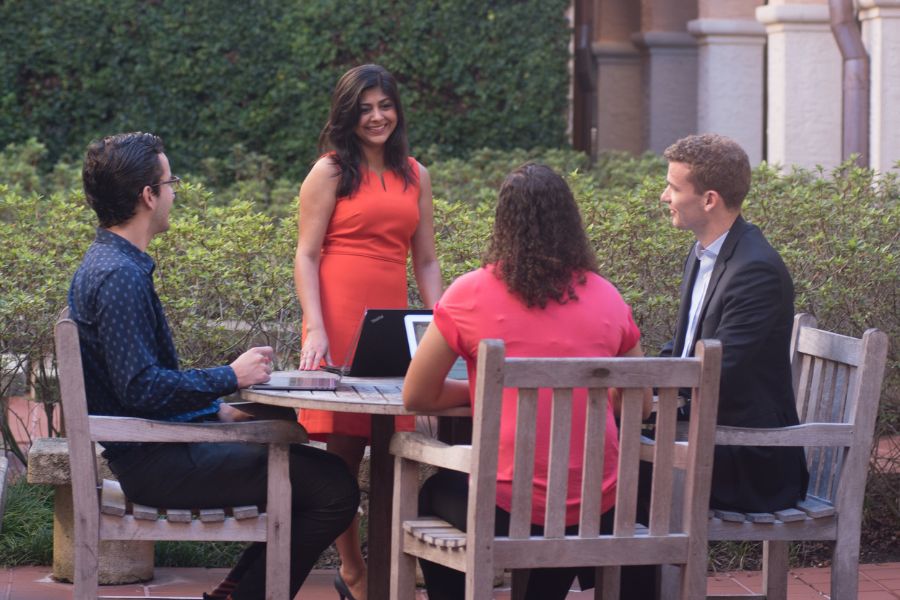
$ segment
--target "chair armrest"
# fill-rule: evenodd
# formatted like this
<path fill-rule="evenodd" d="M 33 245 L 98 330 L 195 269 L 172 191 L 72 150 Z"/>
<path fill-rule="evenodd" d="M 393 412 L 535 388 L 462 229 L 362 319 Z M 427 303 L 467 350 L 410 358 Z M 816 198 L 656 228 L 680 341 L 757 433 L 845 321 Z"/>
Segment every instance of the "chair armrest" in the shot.
<path fill-rule="evenodd" d="M 449 445 L 417 432 L 397 432 L 393 436 L 390 443 L 390 451 L 394 456 L 413 461 L 467 473 L 471 473 L 471 454 L 472 450 L 470 445 Z"/>
<path fill-rule="evenodd" d="M 745 446 L 816 446 L 847 447 L 853 444 L 853 425 L 838 423 L 810 423 L 793 426 L 777 428 L 751 428 L 724 426 L 717 426 L 716 431 L 715 444 L 720 445 Z"/>
<path fill-rule="evenodd" d="M 273 443 L 300 444 L 309 441 L 305 429 L 296 422 L 280 420 L 274 421 L 250 421 L 231 423 L 178 423 L 126 417 L 102 416 L 89 416 L 92 441 L 99 442 L 240 442 L 268 444 Z"/>

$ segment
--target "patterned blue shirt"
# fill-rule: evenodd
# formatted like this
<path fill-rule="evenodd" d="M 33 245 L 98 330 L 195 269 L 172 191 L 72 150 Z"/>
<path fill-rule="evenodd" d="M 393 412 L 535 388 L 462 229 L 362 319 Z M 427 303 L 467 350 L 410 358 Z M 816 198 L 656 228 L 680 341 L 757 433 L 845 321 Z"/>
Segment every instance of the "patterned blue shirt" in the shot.
<path fill-rule="evenodd" d="M 68 298 L 71 317 L 78 325 L 89 414 L 150 418 L 159 420 L 186 421 L 218 412 L 219 397 L 237 390 L 237 379 L 232 367 L 181 370 L 169 327 L 151 277 L 156 266 L 151 257 L 123 238 L 103 228 L 98 228 L 95 240 L 88 250 L 72 281 Z"/>

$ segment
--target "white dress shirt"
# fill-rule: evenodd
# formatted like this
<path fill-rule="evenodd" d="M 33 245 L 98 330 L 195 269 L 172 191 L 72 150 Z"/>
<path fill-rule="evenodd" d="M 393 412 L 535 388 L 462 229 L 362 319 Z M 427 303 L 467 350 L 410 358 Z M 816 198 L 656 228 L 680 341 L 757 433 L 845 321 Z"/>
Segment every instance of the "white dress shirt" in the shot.
<path fill-rule="evenodd" d="M 699 241 L 695 243 L 694 254 L 699 261 L 699 265 L 692 291 L 688 323 L 685 335 L 685 342 L 681 357 L 689 357 L 693 350 L 702 305 L 715 263 L 728 232 L 726 231 L 706 248 L 701 245 Z"/>

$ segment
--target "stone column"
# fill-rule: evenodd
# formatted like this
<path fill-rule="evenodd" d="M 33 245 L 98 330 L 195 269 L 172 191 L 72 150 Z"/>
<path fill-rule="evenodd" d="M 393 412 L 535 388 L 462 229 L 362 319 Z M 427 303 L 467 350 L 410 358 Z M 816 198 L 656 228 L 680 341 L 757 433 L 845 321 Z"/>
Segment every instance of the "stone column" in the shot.
<path fill-rule="evenodd" d="M 635 34 L 632 39 L 643 52 L 644 74 L 644 148 L 659 153 L 679 138 L 697 131 L 697 49 L 695 39 L 687 31 L 687 22 L 698 17 L 696 0 L 641 0 L 641 33 Z"/>
<path fill-rule="evenodd" d="M 810 168 L 821 165 L 828 169 L 841 163 L 842 113 L 842 62 L 839 50 L 830 29 L 828 5 L 824 4 L 796 4 L 775 3 L 757 8 L 756 19 L 765 25 L 768 36 L 768 94 L 767 161 L 787 167 L 794 165 Z"/>
<path fill-rule="evenodd" d="M 642 101 L 642 68 L 640 52 L 631 41 L 632 34 L 640 29 L 640 7 L 634 3 L 617 0 L 600 0 L 594 7 L 594 29 L 597 35 L 592 47 L 597 65 L 597 128 L 596 151 L 613 150 L 626 151 L 636 155 L 643 151 Z"/>
<path fill-rule="evenodd" d="M 863 39 L 870 57 L 870 166 L 879 171 L 886 172 L 892 169 L 898 172 L 897 164 L 900 159 L 900 96 L 900 0 L 859 0 Z"/>
<path fill-rule="evenodd" d="M 697 38 L 698 54 L 697 132 L 712 132 L 729 136 L 738 142 L 748 154 L 751 164 L 756 165 L 763 159 L 763 145 L 764 115 L 763 110 L 765 29 L 757 20 L 743 19 L 702 18 L 688 22 L 688 30 Z"/>
<path fill-rule="evenodd" d="M 697 50 L 695 40 L 688 32 L 645 32 L 634 37 L 635 43 L 644 50 L 644 148 L 660 154 L 678 138 L 697 132 Z"/>

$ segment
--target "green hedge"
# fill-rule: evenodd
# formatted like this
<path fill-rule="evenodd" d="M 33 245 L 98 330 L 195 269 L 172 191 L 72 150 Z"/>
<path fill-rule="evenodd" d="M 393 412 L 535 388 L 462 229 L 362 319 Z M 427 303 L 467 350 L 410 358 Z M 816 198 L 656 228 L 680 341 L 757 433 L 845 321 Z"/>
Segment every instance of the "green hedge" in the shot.
<path fill-rule="evenodd" d="M 170 231 L 153 241 L 148 251 L 158 260 L 157 287 L 170 319 L 182 359 L 188 366 L 226 363 L 253 340 L 265 340 L 278 348 L 280 366 L 296 364 L 301 313 L 294 296 L 291 274 L 296 234 L 296 214 L 280 205 L 271 215 L 265 212 L 270 199 L 265 182 L 249 179 L 215 193 L 200 184 L 188 183 L 178 197 Z M 747 219 L 759 225 L 784 258 L 795 280 L 796 310 L 814 313 L 823 328 L 859 337 L 867 326 L 885 330 L 892 341 L 880 412 L 879 434 L 900 434 L 900 351 L 900 251 L 900 180 L 846 164 L 829 173 L 798 170 L 784 175 L 765 165 L 757 167 L 745 208 Z M 0 355 L 19 355 L 39 365 L 37 358 L 52 355 L 52 325 L 57 309 L 64 304 L 69 280 L 92 236 L 93 217 L 77 187 L 77 170 L 64 164 L 51 168 L 42 161 L 43 147 L 34 141 L 0 152 L 0 348 Z M 577 199 L 603 275 L 615 283 L 632 306 L 649 354 L 671 337 L 678 303 L 677 288 L 691 234 L 673 229 L 658 199 L 664 185 L 665 163 L 657 157 L 606 156 L 591 170 L 575 152 L 548 151 L 536 157 L 564 171 Z M 501 152 L 484 150 L 473 155 L 473 161 L 447 160 L 430 165 L 435 185 L 435 218 L 438 255 L 446 283 L 478 265 L 491 228 L 497 186 L 509 169 L 529 155 L 521 151 Z M 882 525 L 895 532 L 900 526 L 897 476 L 870 478 L 869 506 L 879 506 L 895 520 Z M 54 381 L 38 373 L 39 397 L 55 402 Z M 5 395 L 9 380 L 6 363 L 0 362 L 0 399 Z M 895 468 L 900 444 L 896 444 L 893 461 L 872 466 L 873 472 Z"/>
<path fill-rule="evenodd" d="M 177 170 L 199 172 L 202 158 L 227 159 L 235 146 L 272 157 L 279 173 L 289 173 L 297 182 L 316 155 L 316 137 L 326 118 L 332 88 L 345 69 L 364 62 L 379 62 L 396 74 L 407 110 L 411 143 L 416 156 L 459 155 L 484 146 L 503 148 L 561 145 L 564 141 L 569 29 L 563 14 L 569 3 L 563 0 L 432 0 L 412 3 L 393 0 L 256 0 L 240 6 L 228 0 L 198 2 L 121 0 L 63 0 L 38 4 L 25 0 L 0 1 L 0 147 L 34 137 L 46 143 L 52 160 L 79 158 L 91 138 L 120 131 L 145 130 L 163 135 Z"/>

